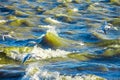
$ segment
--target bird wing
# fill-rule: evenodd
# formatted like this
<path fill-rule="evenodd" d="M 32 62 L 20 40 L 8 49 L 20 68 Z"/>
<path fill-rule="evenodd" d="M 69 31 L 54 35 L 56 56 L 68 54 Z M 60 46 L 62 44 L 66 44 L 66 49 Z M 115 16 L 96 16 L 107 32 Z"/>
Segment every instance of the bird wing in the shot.
<path fill-rule="evenodd" d="M 32 57 L 32 55 L 31 54 L 27 54 L 27 56 L 26 54 L 22 61 L 22 63 L 23 63 Z"/>

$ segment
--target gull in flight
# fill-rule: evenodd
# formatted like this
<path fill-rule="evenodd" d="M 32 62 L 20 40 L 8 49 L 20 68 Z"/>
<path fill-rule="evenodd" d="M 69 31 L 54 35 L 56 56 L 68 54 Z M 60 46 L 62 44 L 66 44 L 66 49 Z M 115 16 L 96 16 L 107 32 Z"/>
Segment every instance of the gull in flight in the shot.
<path fill-rule="evenodd" d="M 28 60 L 31 58 L 38 59 L 38 60 L 42 58 L 41 57 L 36 55 L 37 54 L 32 53 L 32 54 L 27 53 L 29 54 L 26 54 L 22 60 L 22 64 L 23 64 Z"/>
<path fill-rule="evenodd" d="M 8 32 L 4 32 L 6 33 L 1 33 L 2 39 L 4 42 L 6 37 L 13 38 Z"/>
<path fill-rule="evenodd" d="M 105 35 L 106 33 L 106 31 L 113 27 L 112 24 L 108 23 L 106 22 L 108 21 L 104 21 L 103 26 L 102 24 L 101 28 L 104 33 Z"/>
<path fill-rule="evenodd" d="M 32 57 L 32 54 L 29 54 L 25 55 L 25 56 L 22 61 L 22 64 Z"/>

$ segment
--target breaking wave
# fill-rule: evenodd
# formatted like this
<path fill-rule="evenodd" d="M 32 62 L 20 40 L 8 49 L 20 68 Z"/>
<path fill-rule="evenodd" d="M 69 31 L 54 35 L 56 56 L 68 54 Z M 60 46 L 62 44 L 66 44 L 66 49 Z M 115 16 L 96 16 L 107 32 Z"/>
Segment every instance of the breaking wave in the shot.
<path fill-rule="evenodd" d="M 46 69 L 44 69 L 44 66 L 41 66 L 36 63 L 32 63 L 34 64 L 30 64 L 26 69 L 26 73 L 22 79 L 23 80 L 98 80 L 96 79 L 101 80 L 99 79 L 103 80 L 107 80 L 98 76 L 89 74 L 87 75 L 81 74 L 83 75 L 77 74 L 73 76 L 71 75 L 67 75 L 59 74 L 61 73 L 56 71 L 54 72 L 49 71 Z"/>

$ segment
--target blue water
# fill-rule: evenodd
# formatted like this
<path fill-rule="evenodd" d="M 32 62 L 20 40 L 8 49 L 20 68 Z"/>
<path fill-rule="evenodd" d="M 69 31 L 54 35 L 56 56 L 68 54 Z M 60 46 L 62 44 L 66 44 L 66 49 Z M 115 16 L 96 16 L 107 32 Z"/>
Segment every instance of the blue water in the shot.
<path fill-rule="evenodd" d="M 0 35 L 0 47 L 17 46 L 15 47 L 26 46 L 30 41 L 34 41 L 40 44 L 41 38 L 38 37 L 42 35 L 42 34 L 46 34 L 47 29 L 45 28 L 40 28 L 39 25 L 49 25 L 54 26 L 56 27 L 56 31 L 60 37 L 65 38 L 76 41 L 80 41 L 86 43 L 92 43 L 101 41 L 102 40 L 92 34 L 97 31 L 103 23 L 105 19 L 107 19 L 111 20 L 115 18 L 119 18 L 120 16 L 120 6 L 118 5 L 112 4 L 111 5 L 110 0 L 91 0 L 90 4 L 87 1 L 81 0 L 82 2 L 81 3 L 77 3 L 73 2 L 67 4 L 67 6 L 64 4 L 55 0 L 47 0 L 39 2 L 39 0 L 26 0 L 26 2 L 25 3 L 20 0 L 19 1 L 15 0 L 0 0 L 0 20 L 8 20 L 7 17 L 11 15 L 14 16 L 14 14 L 17 18 L 30 20 L 34 25 L 33 27 L 25 26 L 23 25 L 18 27 L 9 25 L 9 22 L 0 26 L 0 33 L 9 32 L 13 30 L 16 37 L 12 38 L 6 37 L 4 42 L 3 38 L 2 40 L 2 35 Z M 119 57 L 113 57 L 111 58 L 103 58 L 85 61 L 73 60 L 49 62 L 50 61 L 43 61 L 43 63 L 49 63 L 44 65 L 44 69 L 48 69 L 47 70 L 52 72 L 56 71 L 60 73 L 62 75 L 70 75 L 74 76 L 77 74 L 81 74 L 79 75 L 86 74 L 92 74 L 105 78 L 109 80 L 120 80 L 120 61 Z M 22 78 L 26 73 L 26 69 L 28 65 L 33 63 L 26 64 L 22 64 L 19 62 L 15 61 L 12 63 L 7 63 L 7 60 L 5 64 L 1 62 L 0 67 L 0 80 L 21 80 Z M 66 50 L 70 51 L 74 51 L 85 52 L 96 54 L 101 54 L 104 52 L 104 48 L 93 46 L 86 46 L 81 48 L 77 48 L 72 46 L 74 48 L 71 48 L 71 47 Z M 107 34 L 101 33 L 100 34 L 104 35 L 103 38 L 106 37 L 110 40 L 111 39 L 120 39 L 120 25 L 114 25 L 114 27 L 118 27 L 118 30 L 114 30 L 114 29 L 107 31 Z M 69 15 L 66 11 L 67 9 L 71 9 L 73 8 L 77 8 L 79 12 L 70 13 L 73 15 L 70 15 L 70 19 L 73 19 L 67 21 L 65 17 L 59 16 L 61 17 L 54 17 L 57 16 L 55 15 L 60 13 Z M 48 17 L 50 17 L 61 22 L 60 24 L 53 24 L 49 23 L 44 20 L 44 19 Z M 27 14 L 25 15 L 15 15 L 15 10 L 18 10 Z M 47 13 L 47 11 L 54 9 L 58 7 L 59 5 L 60 7 L 60 12 L 57 8 L 55 12 Z M 91 5 L 92 5 L 96 6 L 96 10 L 92 9 L 89 9 Z M 37 12 L 35 8 L 39 7 L 43 10 Z M 101 66 L 106 68 L 106 70 L 105 71 L 101 70 Z M 15 8 L 7 8 L 6 6 L 10 7 L 10 6 Z M 32 44 L 28 46 L 35 46 Z M 19 33 L 20 37 L 16 34 Z M 38 62 L 40 61 L 35 61 Z M 30 79 L 29 77 L 28 80 Z"/>

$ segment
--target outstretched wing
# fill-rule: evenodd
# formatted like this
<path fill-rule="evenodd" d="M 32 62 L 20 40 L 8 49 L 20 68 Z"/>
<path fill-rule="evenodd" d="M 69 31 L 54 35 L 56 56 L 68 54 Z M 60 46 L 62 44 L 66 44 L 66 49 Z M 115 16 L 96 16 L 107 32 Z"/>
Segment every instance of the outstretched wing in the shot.
<path fill-rule="evenodd" d="M 102 24 L 101 28 L 104 33 L 105 35 L 106 33 L 106 28 L 105 30 L 106 25 L 108 25 L 107 21 L 104 21 L 103 26 Z"/>
<path fill-rule="evenodd" d="M 32 57 L 32 55 L 30 54 L 28 54 L 23 58 L 22 63 L 23 63 Z"/>

